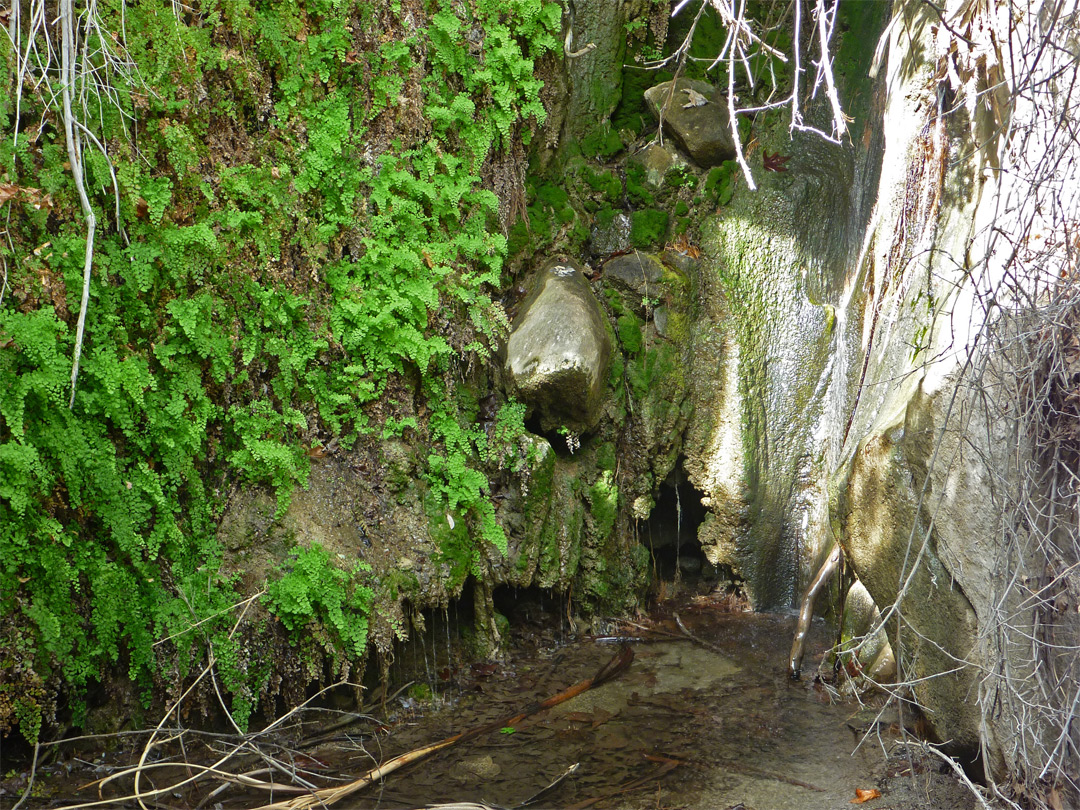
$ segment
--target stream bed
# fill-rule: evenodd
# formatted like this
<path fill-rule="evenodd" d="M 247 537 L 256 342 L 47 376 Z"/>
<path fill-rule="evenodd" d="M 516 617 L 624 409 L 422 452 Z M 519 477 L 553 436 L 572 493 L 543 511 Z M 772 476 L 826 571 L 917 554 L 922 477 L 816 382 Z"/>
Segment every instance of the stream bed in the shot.
<path fill-rule="evenodd" d="M 573 767 L 572 773 L 536 800 L 543 807 L 730 808 L 823 810 L 850 806 L 860 790 L 879 790 L 881 797 L 865 802 L 870 808 L 962 810 L 973 805 L 973 798 L 935 758 L 905 754 L 894 709 L 883 712 L 853 700 L 840 700 L 808 671 L 803 681 L 791 681 L 784 670 L 795 617 L 734 612 L 723 598 L 700 597 L 676 607 L 669 603 L 638 626 L 619 624 L 617 636 L 598 636 L 516 658 L 490 672 L 472 676 L 466 692 L 445 709 L 401 724 L 382 744 L 385 758 L 453 733 L 517 713 L 523 707 L 594 675 L 615 652 L 620 639 L 630 638 L 635 660 L 619 677 L 510 727 L 464 742 L 393 778 L 370 798 L 385 807 L 413 807 L 452 802 L 475 802 L 509 809 L 534 796 Z M 816 666 L 830 644 L 824 624 L 816 624 L 806 660 Z M 691 641 L 675 623 L 676 613 L 688 631 L 709 647 Z"/>
<path fill-rule="evenodd" d="M 433 669 L 434 699 L 417 701 L 405 692 L 387 699 L 385 716 L 341 728 L 340 716 L 313 710 L 283 738 L 263 746 L 318 785 L 345 784 L 391 758 L 484 724 L 493 728 L 388 774 L 384 781 L 347 796 L 338 807 L 419 808 L 451 803 L 474 803 L 512 809 L 533 798 L 529 806 L 569 808 L 816 810 L 851 807 L 861 790 L 881 793 L 864 803 L 868 808 L 965 810 L 974 805 L 972 796 L 935 756 L 904 750 L 895 712 L 841 699 L 813 675 L 831 640 L 823 623 L 816 623 L 808 645 L 804 681 L 791 682 L 784 669 L 795 617 L 735 612 L 724 597 L 701 596 L 663 604 L 639 622 L 611 625 L 612 634 L 584 636 L 554 645 L 550 625 L 517 623 L 511 628 L 512 651 L 505 662 Z M 156 797 L 155 807 L 253 808 L 271 800 L 266 792 L 200 781 Z M 41 769 L 42 786 L 24 807 L 61 807 L 99 798 L 96 790 L 74 791 L 74 786 L 95 779 L 85 752 L 86 773 L 67 765 L 67 779 L 60 778 L 60 763 Z M 627 642 L 633 650 L 633 663 L 610 681 L 505 727 L 500 722 L 596 674 Z M 227 742 L 206 737 L 190 739 L 184 751 L 188 762 L 207 760 Z M 124 746 L 96 759 L 97 775 L 123 769 Z M 116 796 L 125 807 L 126 781 L 120 778 L 99 797 Z M 18 786 L 8 773 L 2 803 L 10 808 Z M 149 774 L 156 786 L 169 778 L 165 769 Z M 173 755 L 163 748 L 154 757 L 162 766 Z M 297 795 L 275 793 L 273 800 L 293 800 Z M 257 758 L 253 756 L 246 772 L 256 773 Z M 126 748 L 136 758 L 142 743 Z"/>

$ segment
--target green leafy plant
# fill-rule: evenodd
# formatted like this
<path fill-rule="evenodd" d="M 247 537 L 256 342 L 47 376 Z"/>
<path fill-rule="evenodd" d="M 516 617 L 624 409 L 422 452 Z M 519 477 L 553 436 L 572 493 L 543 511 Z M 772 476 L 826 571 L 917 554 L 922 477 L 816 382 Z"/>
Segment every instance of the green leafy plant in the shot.
<path fill-rule="evenodd" d="M 363 575 L 371 570 L 366 563 L 356 563 L 349 571 L 332 564 L 330 552 L 316 544 L 296 550 L 294 561 L 281 577 L 267 584 L 265 603 L 291 633 L 298 634 L 316 623 L 323 628 L 340 649 L 361 660 L 367 651 L 368 615 L 374 595 L 373 589 L 362 581 Z"/>
<path fill-rule="evenodd" d="M 501 452 L 462 412 L 445 380 L 462 357 L 486 354 L 508 323 L 493 299 L 507 251 L 496 196 L 484 187 L 480 172 L 493 151 L 509 148 L 544 117 L 535 60 L 560 45 L 561 10 L 555 2 L 482 0 L 435 10 L 411 29 L 391 7 L 363 2 L 230 2 L 174 17 L 152 2 L 101 5 L 101 31 L 122 31 L 126 50 L 145 85 L 113 81 L 88 118 L 116 166 L 116 195 L 107 161 L 88 158 L 86 186 L 98 223 L 87 307 L 80 300 L 86 242 L 79 196 L 68 170 L 64 133 L 50 122 L 52 99 L 41 89 L 24 94 L 18 114 L 10 94 L 0 94 L 0 118 L 18 137 L 0 142 L 0 181 L 20 192 L 6 203 L 10 237 L 0 248 L 7 281 L 0 295 L 0 609 L 33 637 L 25 682 L 57 672 L 79 719 L 85 689 L 121 666 L 148 696 L 170 654 L 184 675 L 211 645 L 240 718 L 252 712 L 268 673 L 246 662 L 229 638 L 236 581 L 217 575 L 223 556 L 215 531 L 230 482 L 272 487 L 281 513 L 309 475 L 307 448 L 410 428 L 431 436 L 424 501 L 430 515 L 456 515 L 443 552 L 470 565 L 484 544 L 507 547 L 489 498 L 480 453 Z M 338 568 L 321 549 L 300 551 L 291 571 L 271 583 L 267 605 L 291 632 L 317 625 L 349 655 L 363 655 L 370 596 L 361 571 Z M 430 408 L 424 425 L 378 406 L 396 375 L 417 379 Z M 66 407 L 77 318 L 85 308 L 86 344 L 74 407 Z M 34 696 L 10 721 L 37 734 Z M 516 423 L 508 413 L 497 433 L 504 447 Z M 91 60 L 94 76 L 117 76 Z"/>

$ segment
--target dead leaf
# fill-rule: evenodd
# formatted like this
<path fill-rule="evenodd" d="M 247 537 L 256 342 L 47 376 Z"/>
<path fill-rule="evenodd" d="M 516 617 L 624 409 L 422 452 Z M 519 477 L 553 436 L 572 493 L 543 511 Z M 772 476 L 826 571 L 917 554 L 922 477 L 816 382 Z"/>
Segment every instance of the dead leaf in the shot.
<path fill-rule="evenodd" d="M 688 95 L 688 103 L 681 105 L 685 108 L 691 108 L 705 106 L 710 101 L 705 96 L 691 88 L 687 88 L 682 91 Z"/>
<path fill-rule="evenodd" d="M 0 183 L 0 205 L 16 197 L 20 191 L 19 186 L 14 184 Z"/>
<path fill-rule="evenodd" d="M 882 795 L 878 789 L 864 789 L 856 788 L 856 798 L 849 803 L 858 804 L 867 802 L 880 797 Z"/>
<path fill-rule="evenodd" d="M 763 160 L 763 166 L 766 171 L 779 172 L 784 172 L 789 170 L 784 166 L 791 156 L 785 156 L 778 152 L 771 155 L 764 148 L 762 152 Z"/>

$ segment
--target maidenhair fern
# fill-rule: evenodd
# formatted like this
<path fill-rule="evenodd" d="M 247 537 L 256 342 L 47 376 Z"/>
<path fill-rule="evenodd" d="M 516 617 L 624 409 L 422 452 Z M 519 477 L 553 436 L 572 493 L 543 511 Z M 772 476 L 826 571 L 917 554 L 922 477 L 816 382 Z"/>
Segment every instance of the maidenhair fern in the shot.
<path fill-rule="evenodd" d="M 358 433 L 423 427 L 407 418 L 384 423 L 369 406 L 400 372 L 418 378 L 428 406 L 431 446 L 423 501 L 456 572 L 475 564 L 485 543 L 506 549 L 477 460 L 491 440 L 461 414 L 443 380 L 463 351 L 447 339 L 449 316 L 468 331 L 466 350 L 484 354 L 508 326 L 493 298 L 508 246 L 498 228 L 498 200 L 480 181 L 486 159 L 543 118 L 535 59 L 558 46 L 561 7 L 541 0 L 484 0 L 435 8 L 423 27 L 408 28 L 382 4 L 286 0 L 278 3 L 232 3 L 177 19 L 153 3 L 129 2 L 123 20 L 103 6 L 101 31 L 124 31 L 125 47 L 152 91 L 110 86 L 93 118 L 117 168 L 118 200 L 113 199 L 107 166 L 90 158 L 87 171 L 99 220 L 82 371 L 73 410 L 66 403 L 85 243 L 63 139 L 49 123 L 51 98 L 24 93 L 18 138 L 0 139 L 0 176 L 19 195 L 5 203 L 10 238 L 0 245 L 6 281 L 0 293 L 0 609 L 33 636 L 35 671 L 63 673 L 78 719 L 79 692 L 122 661 L 144 689 L 170 650 L 181 678 L 212 646 L 241 719 L 253 709 L 268 674 L 230 646 L 234 583 L 220 574 L 222 553 L 214 533 L 228 482 L 271 485 L 281 510 L 309 474 L 304 442 L 335 437 L 345 447 Z M 267 604 L 293 632 L 318 624 L 349 656 L 363 656 L 371 595 L 366 575 L 311 548 L 271 587 Z M 21 705 L 19 718 L 0 717 L 37 733 L 36 704 Z M 0 116 L 14 132 L 15 108 L 4 96 Z M 406 96 L 413 119 L 399 122 Z"/>

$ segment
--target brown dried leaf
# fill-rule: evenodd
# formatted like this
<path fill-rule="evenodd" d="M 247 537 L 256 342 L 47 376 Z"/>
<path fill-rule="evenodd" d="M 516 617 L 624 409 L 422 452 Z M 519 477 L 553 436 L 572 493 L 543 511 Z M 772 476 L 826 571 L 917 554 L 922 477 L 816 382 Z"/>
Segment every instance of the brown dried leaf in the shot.
<path fill-rule="evenodd" d="M 790 159 L 790 155 L 786 156 L 778 152 L 771 155 L 764 148 L 762 152 L 763 162 L 763 166 L 766 171 L 779 172 L 785 172 L 789 170 L 784 165 Z"/>
<path fill-rule="evenodd" d="M 856 788 L 856 798 L 850 801 L 853 804 L 859 804 L 867 802 L 880 797 L 882 795 L 878 789 L 864 789 Z"/>

